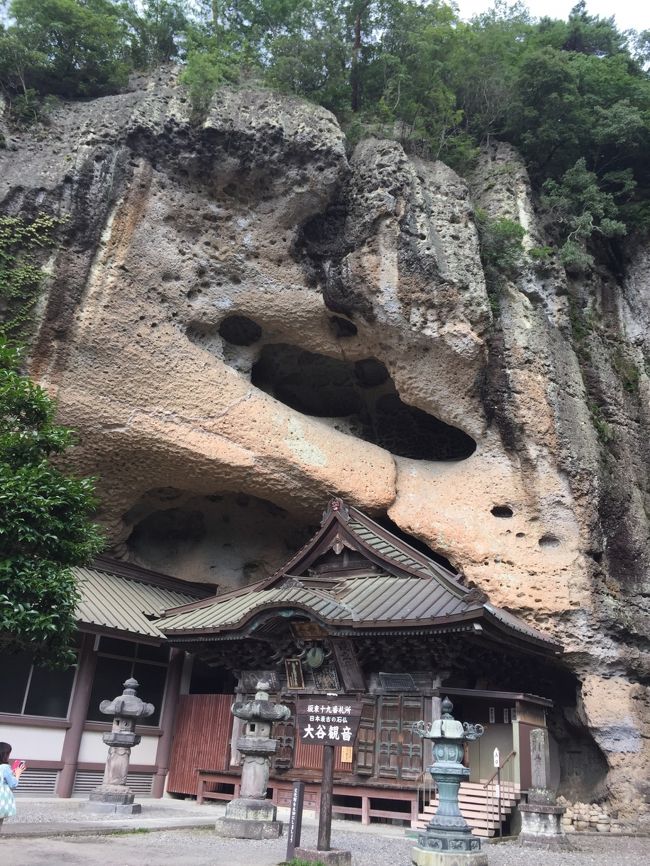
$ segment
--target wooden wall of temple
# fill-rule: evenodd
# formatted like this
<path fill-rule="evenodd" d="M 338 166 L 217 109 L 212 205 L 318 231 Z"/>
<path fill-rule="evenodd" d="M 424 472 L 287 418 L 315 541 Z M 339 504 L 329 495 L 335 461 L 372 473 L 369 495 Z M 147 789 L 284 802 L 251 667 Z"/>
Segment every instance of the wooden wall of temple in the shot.
<path fill-rule="evenodd" d="M 364 695 L 361 721 L 351 763 L 343 762 L 341 750 L 336 750 L 335 774 L 342 781 L 349 779 L 350 783 L 363 784 L 364 780 L 407 787 L 413 787 L 431 753 L 423 755 L 423 741 L 412 732 L 411 724 L 421 719 L 430 719 L 431 698 L 419 695 Z M 198 770 L 207 770 L 239 773 L 239 768 L 231 763 L 231 741 L 233 737 L 233 718 L 229 708 L 238 697 L 224 694 L 181 695 L 179 705 L 167 787 L 168 792 L 196 795 Z M 300 742 L 295 733 L 295 703 L 289 699 L 284 699 L 292 711 L 292 718 L 274 726 L 273 735 L 278 741 L 278 749 L 272 765 L 271 776 L 290 778 L 295 775 L 308 780 L 320 780 L 322 764 L 322 747 Z"/>
<path fill-rule="evenodd" d="M 179 702 L 167 786 L 169 792 L 193 795 L 197 794 L 198 774 L 199 769 L 222 770 L 229 770 L 230 747 L 233 719 L 231 712 L 231 706 L 235 699 L 235 695 L 219 694 L 181 695 Z"/>

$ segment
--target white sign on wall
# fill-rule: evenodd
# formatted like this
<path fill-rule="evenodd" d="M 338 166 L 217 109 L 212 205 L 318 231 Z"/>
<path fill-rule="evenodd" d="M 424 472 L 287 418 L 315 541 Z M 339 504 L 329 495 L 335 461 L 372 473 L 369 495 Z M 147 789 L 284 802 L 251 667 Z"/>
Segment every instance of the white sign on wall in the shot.
<path fill-rule="evenodd" d="M 495 768 L 499 768 L 500 764 L 500 753 L 498 748 L 494 748 L 493 759 L 493 763 Z"/>

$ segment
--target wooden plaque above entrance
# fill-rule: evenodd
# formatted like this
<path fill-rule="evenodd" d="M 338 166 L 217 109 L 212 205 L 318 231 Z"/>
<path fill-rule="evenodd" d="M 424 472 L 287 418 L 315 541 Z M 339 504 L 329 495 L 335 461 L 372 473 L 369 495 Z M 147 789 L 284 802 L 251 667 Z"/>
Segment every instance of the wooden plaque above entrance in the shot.
<path fill-rule="evenodd" d="M 327 745 L 352 746 L 356 737 L 360 721 L 362 705 L 360 701 L 351 701 L 341 697 L 333 697 L 313 696 L 315 697 L 298 699 L 296 703 L 296 724 L 300 734 L 300 740 L 315 745 Z"/>
<path fill-rule="evenodd" d="M 343 679 L 344 689 L 352 691 L 365 691 L 365 681 L 351 640 L 342 638 L 337 638 L 330 641 L 339 670 Z"/>
<path fill-rule="evenodd" d="M 241 672 L 239 678 L 239 690 L 244 692 L 253 694 L 257 692 L 257 686 L 258 682 L 264 682 L 268 683 L 270 693 L 277 693 L 280 689 L 280 680 L 277 671 L 271 670 L 250 670 Z"/>
<path fill-rule="evenodd" d="M 309 621 L 310 622 L 295 622 L 291 623 L 291 629 L 295 637 L 304 640 L 315 640 L 324 638 L 328 636 L 328 632 L 320 625 L 318 623 Z"/>

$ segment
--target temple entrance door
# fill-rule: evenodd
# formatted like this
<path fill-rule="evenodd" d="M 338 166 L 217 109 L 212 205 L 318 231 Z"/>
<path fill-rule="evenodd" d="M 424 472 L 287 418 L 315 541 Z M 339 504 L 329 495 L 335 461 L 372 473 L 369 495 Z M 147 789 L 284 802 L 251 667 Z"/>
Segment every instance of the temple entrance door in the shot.
<path fill-rule="evenodd" d="M 421 719 L 425 719 L 425 704 L 430 705 L 430 700 L 418 695 L 383 695 L 378 698 L 377 765 L 377 775 L 384 778 L 415 781 L 423 770 L 423 740 L 412 732 L 411 725 Z"/>

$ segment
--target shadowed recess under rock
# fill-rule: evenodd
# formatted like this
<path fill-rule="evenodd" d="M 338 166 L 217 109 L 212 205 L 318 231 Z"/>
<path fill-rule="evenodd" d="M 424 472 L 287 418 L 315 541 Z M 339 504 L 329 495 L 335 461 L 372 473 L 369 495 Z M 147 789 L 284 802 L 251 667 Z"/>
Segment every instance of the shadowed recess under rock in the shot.
<path fill-rule="evenodd" d="M 449 425 L 429 414 L 402 401 L 384 364 L 374 358 L 351 362 L 335 359 L 286 344 L 265 345 L 252 370 L 252 384 L 295 410 L 307 415 L 335 420 L 335 428 L 377 445 L 399 456 L 427 460 L 456 460 L 468 458 L 476 449 L 476 442 L 463 431 Z"/>
<path fill-rule="evenodd" d="M 306 541 L 315 529 L 269 501 L 242 494 L 217 494 L 205 496 L 172 488 L 159 488 L 148 492 L 125 516 L 125 521 L 134 527 L 126 543 L 130 559 L 145 567 L 190 580 L 213 582 L 227 588 L 242 586 L 269 575 Z"/>

